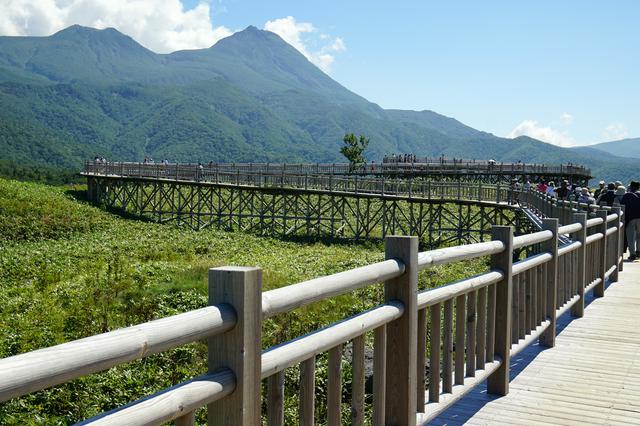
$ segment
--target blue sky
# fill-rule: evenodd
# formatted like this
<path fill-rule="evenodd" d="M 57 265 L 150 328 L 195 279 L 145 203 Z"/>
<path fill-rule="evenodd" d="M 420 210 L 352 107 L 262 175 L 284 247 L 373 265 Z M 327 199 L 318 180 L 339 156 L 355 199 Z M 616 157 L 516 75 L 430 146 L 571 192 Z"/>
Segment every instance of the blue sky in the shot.
<path fill-rule="evenodd" d="M 520 125 L 520 131 L 532 131 L 560 144 L 588 144 L 615 138 L 640 136 L 640 1 L 458 1 L 442 2 L 428 1 L 385 2 L 341 1 L 259 1 L 226 0 L 210 2 L 214 25 L 224 25 L 235 30 L 250 25 L 263 26 L 266 21 L 291 15 L 299 22 L 309 22 L 321 32 L 342 38 L 347 50 L 337 54 L 331 68 L 331 76 L 350 89 L 385 108 L 428 109 L 456 118 L 473 127 L 504 136 Z M 553 132 L 560 134 L 555 141 Z"/>
<path fill-rule="evenodd" d="M 385 108 L 428 109 L 453 117 L 475 128 L 503 136 L 527 134 L 558 145 L 581 145 L 628 137 L 640 137 L 640 0 L 595 1 L 583 0 L 403 1 L 395 2 L 334 0 L 312 1 L 205 0 L 22 0 L 14 1 L 0 0 L 0 35 L 48 35 L 73 23 L 97 27 L 114 26 L 156 52 L 209 46 L 217 40 L 249 25 L 274 30 L 346 87 Z"/>

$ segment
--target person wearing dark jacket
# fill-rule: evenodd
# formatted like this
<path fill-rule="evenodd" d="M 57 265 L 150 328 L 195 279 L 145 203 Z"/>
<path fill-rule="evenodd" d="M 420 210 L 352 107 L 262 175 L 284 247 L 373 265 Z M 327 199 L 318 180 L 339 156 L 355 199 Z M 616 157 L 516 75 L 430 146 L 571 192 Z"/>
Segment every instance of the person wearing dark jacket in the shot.
<path fill-rule="evenodd" d="M 597 200 L 597 204 L 600 206 L 612 206 L 614 202 L 615 198 L 615 192 L 616 188 L 615 183 L 611 182 L 607 186 L 606 192 L 603 191 L 600 195 Z"/>
<path fill-rule="evenodd" d="M 636 181 L 632 181 L 629 186 L 629 191 L 621 198 L 621 204 L 625 206 L 625 234 L 629 250 L 629 260 L 633 261 L 640 256 L 640 243 L 639 239 L 640 233 L 640 191 L 640 183 Z"/>
<path fill-rule="evenodd" d="M 566 180 L 562 181 L 560 187 L 555 189 L 555 192 L 558 199 L 563 200 L 567 199 L 569 194 L 568 182 Z"/>

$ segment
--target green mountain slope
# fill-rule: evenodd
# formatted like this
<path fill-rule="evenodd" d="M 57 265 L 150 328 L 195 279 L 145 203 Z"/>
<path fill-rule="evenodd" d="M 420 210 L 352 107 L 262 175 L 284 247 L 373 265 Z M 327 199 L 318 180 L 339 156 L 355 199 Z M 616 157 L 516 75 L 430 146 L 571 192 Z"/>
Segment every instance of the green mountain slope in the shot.
<path fill-rule="evenodd" d="M 602 155 L 596 150 L 564 149 L 529 138 L 506 139 L 473 129 L 451 118 L 429 111 L 385 110 L 348 90 L 322 72 L 295 49 L 275 34 L 250 27 L 229 37 L 206 49 L 180 51 L 165 55 L 155 54 L 114 29 L 97 30 L 74 25 L 49 37 L 0 37 L 0 141 L 3 147 L 0 161 L 78 168 L 83 160 L 99 155 L 116 160 L 136 161 L 148 156 L 176 161 L 342 161 L 339 152 L 342 136 L 348 132 L 367 134 L 371 139 L 368 157 L 377 160 L 389 153 L 414 153 L 431 157 L 443 155 L 469 158 L 548 163 L 570 162 L 590 165 L 598 177 L 627 179 L 635 173 L 635 163 L 631 159 Z"/>
<path fill-rule="evenodd" d="M 600 150 L 616 156 L 625 157 L 640 158 L 640 138 L 630 138 L 614 141 L 601 143 L 589 146 L 589 148 Z"/>

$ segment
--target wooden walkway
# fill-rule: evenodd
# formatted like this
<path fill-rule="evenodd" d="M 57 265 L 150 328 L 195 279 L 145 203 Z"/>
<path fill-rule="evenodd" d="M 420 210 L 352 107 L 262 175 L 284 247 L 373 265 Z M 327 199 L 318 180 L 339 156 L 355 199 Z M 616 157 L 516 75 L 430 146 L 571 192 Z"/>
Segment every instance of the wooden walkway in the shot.
<path fill-rule="evenodd" d="M 603 298 L 592 299 L 591 292 L 586 300 L 588 304 L 583 318 L 571 318 L 568 313 L 558 320 L 558 333 L 555 347 L 548 349 L 533 345 L 512 359 L 510 391 L 504 398 L 486 394 L 486 385 L 479 386 L 429 424 L 439 425 L 478 424 L 551 425 L 603 425 L 640 424 L 640 263 L 624 263 L 624 271 L 620 273 L 620 281 L 609 285 Z"/>

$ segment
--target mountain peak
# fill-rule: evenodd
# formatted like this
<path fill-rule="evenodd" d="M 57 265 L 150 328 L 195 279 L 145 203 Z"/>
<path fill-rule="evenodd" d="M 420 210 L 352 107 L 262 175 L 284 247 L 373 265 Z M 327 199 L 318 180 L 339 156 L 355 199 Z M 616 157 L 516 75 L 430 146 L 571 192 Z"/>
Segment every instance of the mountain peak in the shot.
<path fill-rule="evenodd" d="M 218 44 L 232 42 L 249 43 L 265 43 L 273 47 L 276 45 L 286 46 L 290 47 L 281 37 L 274 33 L 266 30 L 262 30 L 252 25 L 250 25 L 243 30 L 235 33 L 217 43 Z"/>
<path fill-rule="evenodd" d="M 85 37 L 94 36 L 98 34 L 103 35 L 118 35 L 124 37 L 128 37 L 114 28 L 109 27 L 104 29 L 100 29 L 89 27 L 83 26 L 78 24 L 74 24 L 55 33 L 50 37 L 55 38 L 63 38 L 71 36 L 78 36 Z"/>
<path fill-rule="evenodd" d="M 82 45 L 90 45 L 92 50 L 108 48 L 114 53 L 119 54 L 126 54 L 125 52 L 133 52 L 147 56 L 153 53 L 141 45 L 136 40 L 112 27 L 108 27 L 103 29 L 98 29 L 74 24 L 54 34 L 49 38 L 55 41 L 63 41 L 75 43 Z"/>

